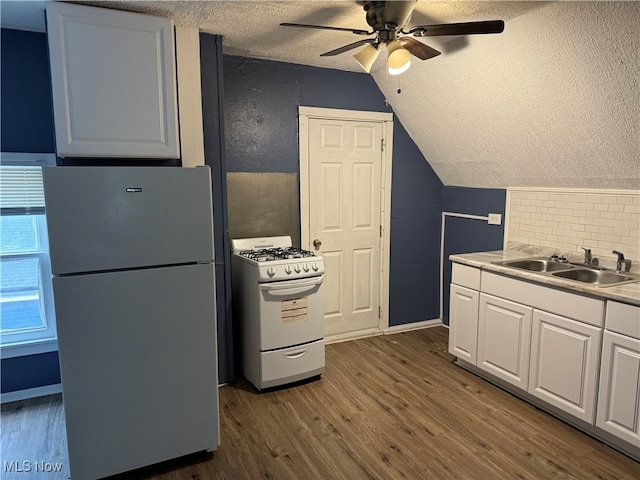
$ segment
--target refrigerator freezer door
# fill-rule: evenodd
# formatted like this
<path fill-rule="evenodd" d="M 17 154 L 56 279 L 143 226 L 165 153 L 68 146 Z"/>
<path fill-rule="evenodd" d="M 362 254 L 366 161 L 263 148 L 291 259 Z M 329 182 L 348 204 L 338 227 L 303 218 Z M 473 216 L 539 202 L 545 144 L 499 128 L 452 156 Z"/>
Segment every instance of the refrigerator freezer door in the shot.
<path fill-rule="evenodd" d="M 59 350 L 71 476 L 75 479 L 103 477 L 199 451 L 215 449 L 219 444 L 216 340 L 216 326 L 214 308 L 214 265 L 203 264 L 54 278 Z"/>
<path fill-rule="evenodd" d="M 166 167 L 44 167 L 43 172 L 44 188 L 52 271 L 54 275 L 160 265 L 164 265 L 213 260 L 213 238 L 210 169 L 206 167 L 190 168 Z"/>

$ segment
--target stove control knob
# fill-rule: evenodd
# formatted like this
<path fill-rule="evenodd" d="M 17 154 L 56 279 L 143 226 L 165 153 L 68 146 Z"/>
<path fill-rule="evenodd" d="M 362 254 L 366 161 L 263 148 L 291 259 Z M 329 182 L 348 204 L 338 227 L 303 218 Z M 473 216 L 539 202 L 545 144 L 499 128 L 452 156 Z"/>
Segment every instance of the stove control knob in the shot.
<path fill-rule="evenodd" d="M 306 263 L 304 264 L 303 265 L 303 269 L 305 272 L 309 272 L 309 265 L 310 264 Z"/>
<path fill-rule="evenodd" d="M 295 264 L 294 267 L 294 269 L 296 273 L 300 273 L 301 269 L 299 264 Z"/>
<path fill-rule="evenodd" d="M 285 271 L 287 274 L 291 274 L 291 267 L 290 265 L 286 265 L 285 267 Z"/>
<path fill-rule="evenodd" d="M 312 268 L 314 271 L 318 271 L 318 267 L 319 269 L 317 262 L 315 262 L 312 264 Z"/>
<path fill-rule="evenodd" d="M 267 273 L 269 277 L 273 277 L 275 275 L 276 271 L 274 267 L 268 267 L 267 272 Z"/>

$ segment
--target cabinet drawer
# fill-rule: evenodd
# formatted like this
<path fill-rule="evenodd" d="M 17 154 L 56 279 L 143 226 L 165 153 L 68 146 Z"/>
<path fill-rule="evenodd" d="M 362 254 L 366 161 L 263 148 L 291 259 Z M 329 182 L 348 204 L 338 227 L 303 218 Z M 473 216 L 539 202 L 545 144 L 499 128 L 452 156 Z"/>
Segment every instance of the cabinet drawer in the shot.
<path fill-rule="evenodd" d="M 452 283 L 476 290 L 480 290 L 480 269 L 460 264 L 454 263 L 452 265 Z"/>
<path fill-rule="evenodd" d="M 608 300 L 606 308 L 605 328 L 612 331 L 638 339 L 640 339 L 640 307 Z"/>
<path fill-rule="evenodd" d="M 324 340 L 319 340 L 309 344 L 266 352 L 260 353 L 261 361 L 261 375 L 260 388 L 262 389 L 294 382 L 322 374 L 325 366 L 325 359 Z"/>
<path fill-rule="evenodd" d="M 599 327 L 603 327 L 604 317 L 604 301 L 558 290 L 488 272 L 482 272 L 481 283 L 483 292 L 543 310 L 555 313 Z"/>

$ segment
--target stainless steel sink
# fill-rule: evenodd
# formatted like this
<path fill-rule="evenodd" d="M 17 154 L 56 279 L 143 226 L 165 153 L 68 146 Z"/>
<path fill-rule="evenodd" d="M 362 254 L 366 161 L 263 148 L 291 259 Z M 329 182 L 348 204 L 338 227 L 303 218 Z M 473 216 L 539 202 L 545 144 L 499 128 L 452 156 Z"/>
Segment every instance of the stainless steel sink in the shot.
<path fill-rule="evenodd" d="M 551 276 L 562 279 L 579 282 L 597 287 L 607 287 L 636 282 L 640 282 L 640 275 L 624 273 L 617 273 L 612 270 L 607 270 L 606 268 L 594 266 L 593 268 L 582 264 L 571 264 L 567 262 L 560 262 L 541 257 L 497 261 L 492 263 L 506 267 L 527 271 L 545 276 Z"/>
<path fill-rule="evenodd" d="M 640 281 L 640 277 L 629 274 L 621 274 L 610 271 L 577 268 L 570 270 L 560 271 L 552 273 L 553 276 L 591 284 L 597 286 L 610 286 L 636 282 Z"/>
<path fill-rule="evenodd" d="M 507 261 L 500 262 L 503 266 L 521 269 L 536 272 L 548 272 L 564 270 L 570 270 L 574 268 L 571 264 L 555 262 L 547 259 L 539 259 L 535 258 L 533 259 L 527 259 Z"/>

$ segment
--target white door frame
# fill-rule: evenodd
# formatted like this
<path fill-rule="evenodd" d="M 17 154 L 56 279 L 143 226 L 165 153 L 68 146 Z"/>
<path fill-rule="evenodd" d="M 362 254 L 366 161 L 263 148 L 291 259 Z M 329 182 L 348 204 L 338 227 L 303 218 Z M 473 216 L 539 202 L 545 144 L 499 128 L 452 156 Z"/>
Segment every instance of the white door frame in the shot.
<path fill-rule="evenodd" d="M 378 327 L 380 333 L 389 328 L 389 285 L 391 206 L 391 190 L 393 139 L 393 113 L 387 113 L 323 108 L 299 106 L 299 139 L 300 195 L 301 248 L 311 249 L 311 241 L 309 237 L 310 214 L 309 183 L 309 160 L 308 149 L 309 145 L 308 128 L 309 119 L 329 119 L 376 122 L 382 125 L 382 148 L 381 183 L 382 187 L 380 207 L 381 211 L 380 278 L 380 311 Z M 356 333 L 343 336 L 336 336 L 335 340 L 344 340 L 363 335 Z"/>

